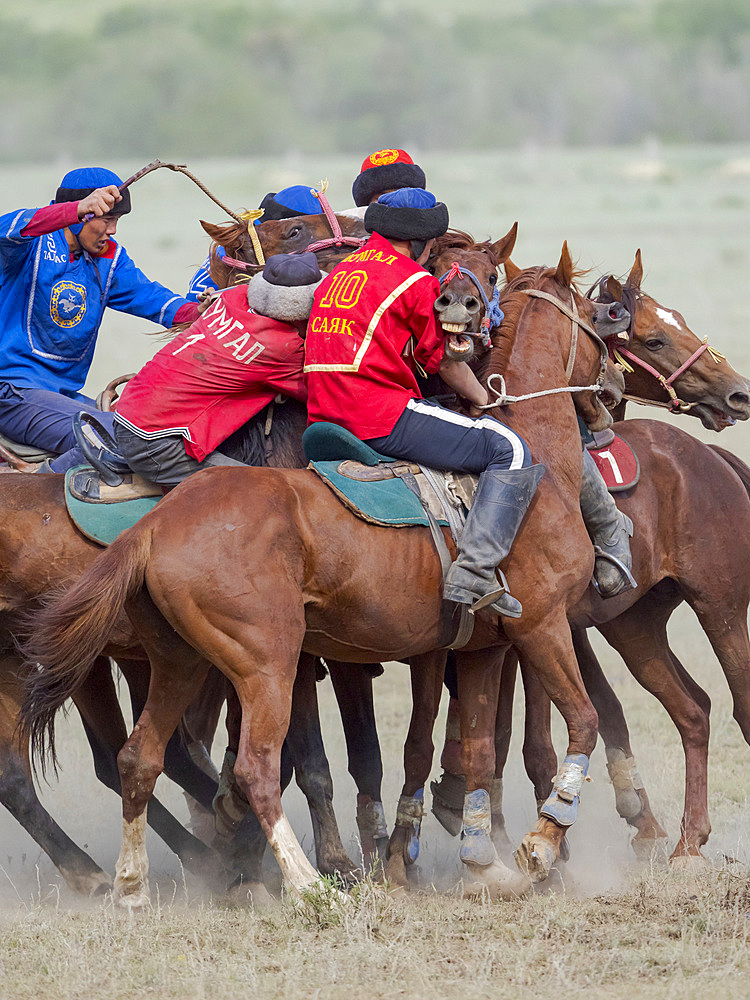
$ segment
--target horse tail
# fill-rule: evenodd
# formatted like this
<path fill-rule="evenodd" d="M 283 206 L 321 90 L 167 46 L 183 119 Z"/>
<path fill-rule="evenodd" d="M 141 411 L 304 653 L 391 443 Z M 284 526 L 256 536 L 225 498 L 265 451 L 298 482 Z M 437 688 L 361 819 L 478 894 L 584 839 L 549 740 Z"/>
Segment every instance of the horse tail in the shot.
<path fill-rule="evenodd" d="M 86 680 L 97 657 L 111 639 L 119 616 L 123 613 L 125 602 L 143 585 L 151 548 L 151 531 L 137 528 L 126 532 L 96 558 L 74 585 L 55 596 L 29 621 L 26 639 L 20 649 L 31 668 L 26 678 L 20 725 L 30 741 L 32 757 L 44 775 L 48 759 L 56 769 L 54 726 L 56 713 Z"/>
<path fill-rule="evenodd" d="M 734 454 L 726 449 L 720 446 L 712 444 L 708 446 L 721 457 L 732 469 L 741 480 L 750 498 L 750 467 Z"/>

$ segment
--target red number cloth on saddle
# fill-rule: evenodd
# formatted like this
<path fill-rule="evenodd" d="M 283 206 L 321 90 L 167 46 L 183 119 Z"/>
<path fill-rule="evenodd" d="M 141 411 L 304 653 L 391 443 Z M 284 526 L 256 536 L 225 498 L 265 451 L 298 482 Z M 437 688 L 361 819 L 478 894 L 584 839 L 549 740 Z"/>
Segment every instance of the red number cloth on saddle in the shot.
<path fill-rule="evenodd" d="M 638 482 L 640 475 L 640 467 L 638 459 L 628 443 L 618 435 L 614 435 L 613 441 L 601 447 L 588 448 L 610 492 L 618 492 L 634 487 Z"/>

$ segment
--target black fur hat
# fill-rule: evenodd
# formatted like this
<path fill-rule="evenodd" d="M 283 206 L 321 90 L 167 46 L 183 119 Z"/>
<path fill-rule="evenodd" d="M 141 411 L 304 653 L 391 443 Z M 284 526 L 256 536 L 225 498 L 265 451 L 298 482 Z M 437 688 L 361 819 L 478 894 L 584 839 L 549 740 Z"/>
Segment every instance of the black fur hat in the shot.
<path fill-rule="evenodd" d="M 368 232 L 376 232 L 387 238 L 410 241 L 426 241 L 444 234 L 449 226 L 448 210 L 444 203 L 438 202 L 431 193 L 419 188 L 403 188 L 384 195 L 376 202 L 369 205 L 364 218 L 364 225 Z"/>

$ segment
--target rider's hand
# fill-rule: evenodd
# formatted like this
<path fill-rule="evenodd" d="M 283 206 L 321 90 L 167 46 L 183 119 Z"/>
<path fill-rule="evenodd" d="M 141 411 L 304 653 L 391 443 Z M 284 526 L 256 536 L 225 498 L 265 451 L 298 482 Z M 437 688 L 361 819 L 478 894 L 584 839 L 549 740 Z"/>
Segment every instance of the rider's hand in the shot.
<path fill-rule="evenodd" d="M 78 203 L 78 218 L 83 219 L 85 215 L 91 213 L 98 218 L 108 214 L 116 203 L 123 199 L 117 185 L 110 185 L 93 191 Z"/>
<path fill-rule="evenodd" d="M 202 315 L 215 300 L 218 296 L 218 292 L 209 290 L 207 290 L 199 294 L 197 306 L 198 315 Z"/>

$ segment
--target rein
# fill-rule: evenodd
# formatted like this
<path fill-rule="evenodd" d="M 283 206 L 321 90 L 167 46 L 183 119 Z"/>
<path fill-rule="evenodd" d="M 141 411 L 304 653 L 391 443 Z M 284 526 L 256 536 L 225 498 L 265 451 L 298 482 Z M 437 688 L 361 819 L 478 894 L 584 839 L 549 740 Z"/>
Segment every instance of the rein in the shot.
<path fill-rule="evenodd" d="M 485 315 L 481 322 L 481 329 L 479 337 L 483 346 L 487 348 L 491 345 L 490 333 L 492 329 L 499 327 L 505 315 L 499 305 L 500 290 L 496 283 L 491 301 L 489 299 L 480 281 L 472 271 L 460 265 L 457 261 L 453 261 L 449 270 L 444 273 L 438 280 L 441 288 L 455 278 L 465 276 L 470 278 L 478 290 L 485 308 Z"/>
<path fill-rule="evenodd" d="M 565 386 L 514 396 L 507 394 L 504 376 L 498 373 L 491 374 L 487 380 L 487 390 L 493 392 L 496 398 L 494 402 L 476 407 L 481 410 L 488 410 L 495 407 L 561 393 L 588 392 L 599 392 L 602 388 L 608 357 L 607 347 L 604 341 L 588 323 L 580 317 L 576 307 L 574 294 L 571 290 L 571 299 L 572 309 L 556 296 L 538 289 L 521 289 L 522 294 L 549 301 L 561 312 L 571 319 L 571 346 L 566 367 L 566 378 L 568 382 L 572 375 L 577 349 L 579 328 L 584 330 L 594 341 L 600 349 L 600 371 L 595 383 L 587 386 Z M 501 385 L 499 391 L 492 383 L 497 379 Z"/>

